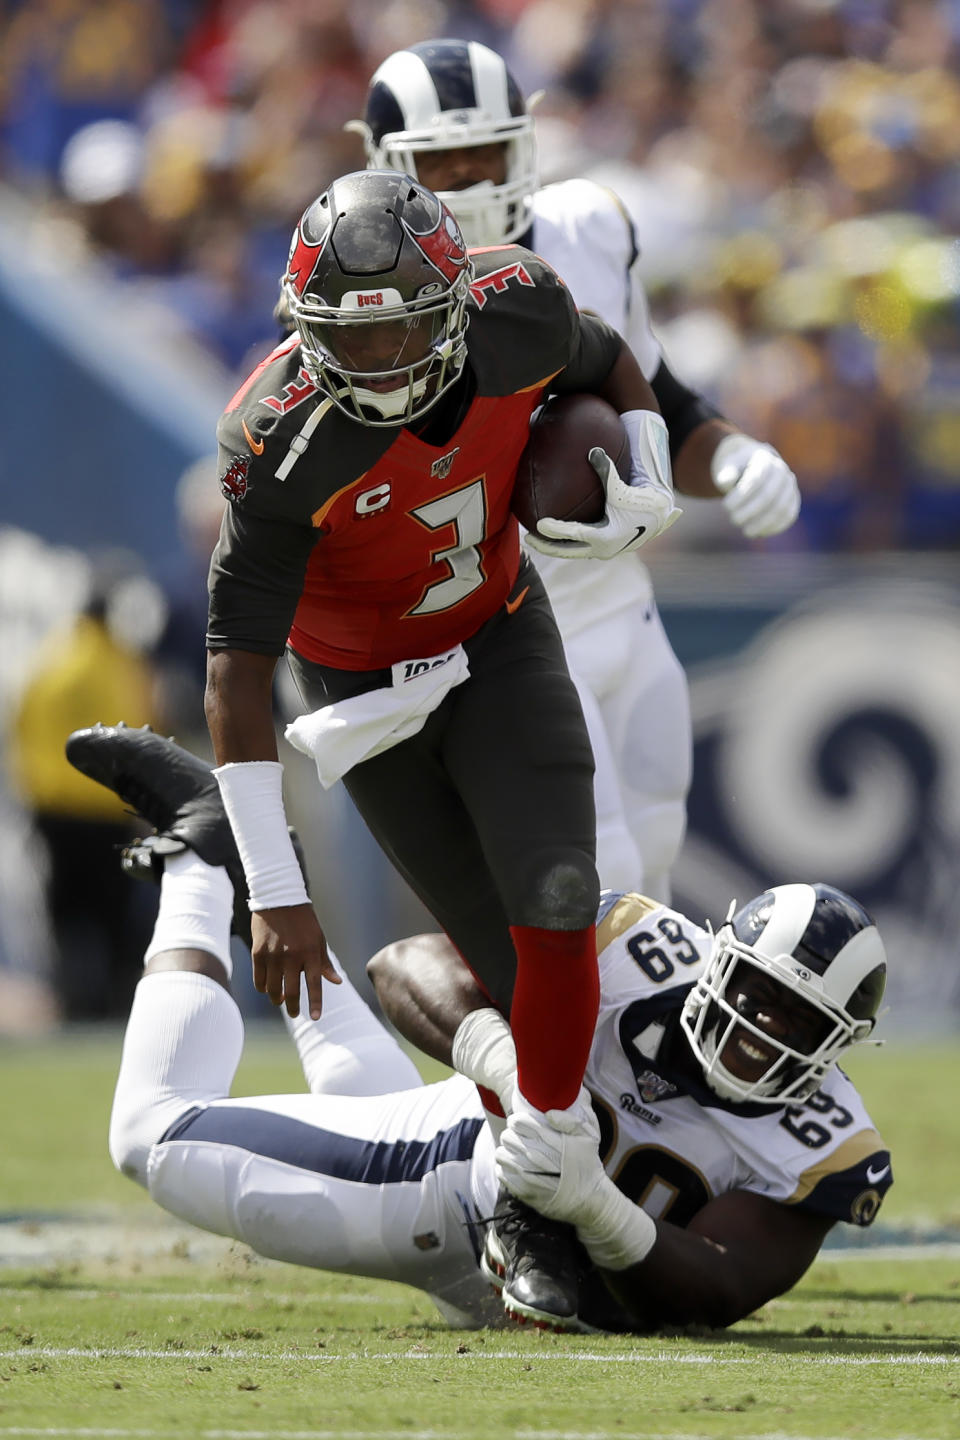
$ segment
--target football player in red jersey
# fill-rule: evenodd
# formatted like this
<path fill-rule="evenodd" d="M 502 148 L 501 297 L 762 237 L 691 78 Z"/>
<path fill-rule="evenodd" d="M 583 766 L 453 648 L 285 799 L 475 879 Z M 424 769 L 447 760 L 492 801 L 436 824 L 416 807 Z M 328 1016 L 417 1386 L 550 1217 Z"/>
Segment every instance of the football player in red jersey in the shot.
<path fill-rule="evenodd" d="M 412 176 L 435 192 L 454 214 L 470 247 L 514 242 L 540 255 L 561 275 L 578 307 L 597 313 L 626 339 L 651 385 L 669 431 L 675 488 L 683 494 L 714 499 L 748 540 L 780 534 L 795 521 L 801 500 L 793 471 L 771 446 L 744 434 L 706 399 L 673 374 L 652 326 L 638 228 L 618 195 L 593 179 L 573 178 L 540 184 L 532 100 L 527 103 L 502 56 L 476 41 L 436 37 L 387 55 L 371 78 L 363 118 L 347 126 L 362 135 L 370 168 L 392 168 Z M 671 871 L 683 844 L 693 751 L 689 692 L 685 676 L 657 612 L 652 575 L 638 553 L 628 553 L 612 564 L 576 563 L 576 548 L 529 535 L 524 542 L 543 580 L 565 644 L 566 659 L 582 702 L 594 753 L 598 872 L 604 887 L 642 885 L 644 893 L 666 901 L 671 895 Z"/>
<path fill-rule="evenodd" d="M 296 329 L 240 388 L 220 422 L 221 475 L 229 504 L 211 569 L 206 710 L 223 794 L 249 885 L 255 984 L 295 1016 L 305 976 L 311 1016 L 321 1014 L 321 979 L 336 979 L 287 832 L 271 702 L 274 665 L 285 650 L 307 712 L 287 730 L 290 741 L 315 757 L 323 785 L 342 778 L 372 833 L 456 946 L 493 1002 L 509 1017 L 518 1053 L 518 1103 L 538 1123 L 560 1123 L 568 1149 L 594 1146 L 582 1078 L 597 1012 L 595 821 L 590 744 L 553 616 L 537 573 L 522 556 L 510 496 L 533 411 L 550 392 L 593 391 L 620 411 L 631 440 L 633 468 L 629 486 L 600 449 L 590 453 L 607 492 L 606 516 L 595 525 L 563 526 L 560 532 L 601 559 L 621 554 L 661 532 L 676 518 L 665 426 L 632 351 L 603 320 L 577 311 L 557 274 L 535 255 L 511 244 L 468 255 L 455 220 L 433 193 L 396 171 L 363 171 L 340 178 L 306 210 L 294 235 L 282 293 Z M 529 1311 L 561 1319 L 576 1307 L 572 1269 L 554 1241 L 508 1277 L 508 1293 Z"/>

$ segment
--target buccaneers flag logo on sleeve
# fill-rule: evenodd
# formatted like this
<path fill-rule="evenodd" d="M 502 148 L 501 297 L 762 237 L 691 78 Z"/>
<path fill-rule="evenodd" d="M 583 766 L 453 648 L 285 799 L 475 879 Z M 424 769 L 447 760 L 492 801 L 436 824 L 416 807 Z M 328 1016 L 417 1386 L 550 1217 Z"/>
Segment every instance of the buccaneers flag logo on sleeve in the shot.
<path fill-rule="evenodd" d="M 220 487 L 224 496 L 233 503 L 242 500 L 246 493 L 248 484 L 249 457 L 234 457 L 224 472 L 219 478 Z"/>

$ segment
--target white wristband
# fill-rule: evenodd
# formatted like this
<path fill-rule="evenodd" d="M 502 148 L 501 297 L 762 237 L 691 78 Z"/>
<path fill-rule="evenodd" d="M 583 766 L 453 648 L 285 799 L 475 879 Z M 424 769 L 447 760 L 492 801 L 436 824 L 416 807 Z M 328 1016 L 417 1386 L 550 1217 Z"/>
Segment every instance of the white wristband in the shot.
<path fill-rule="evenodd" d="M 578 1237 L 597 1268 L 615 1271 L 626 1269 L 644 1260 L 656 1242 L 657 1234 L 655 1223 L 645 1211 L 620 1191 L 609 1177 L 604 1176 L 603 1181 L 594 1191 L 589 1204 L 589 1219 L 577 1222 Z"/>
<path fill-rule="evenodd" d="M 255 911 L 310 903 L 305 883 L 288 831 L 282 796 L 283 765 L 278 761 L 254 761 L 227 764 L 214 769 L 227 815 L 236 840 L 249 890 L 249 909 Z"/>
<path fill-rule="evenodd" d="M 639 466 L 649 482 L 653 482 L 672 494 L 673 488 L 669 441 L 669 433 L 665 422 L 660 414 L 646 409 L 622 412 L 620 418 L 628 435 L 634 471 Z M 632 474 L 630 483 L 636 483 Z"/>
<path fill-rule="evenodd" d="M 468 1013 L 460 1023 L 454 1036 L 451 1048 L 451 1056 L 454 1068 L 468 1078 L 494 1092 L 501 1101 L 505 1114 L 509 1114 L 517 1076 L 517 1065 L 515 1043 L 507 1022 L 500 1012 L 490 1006 Z"/>

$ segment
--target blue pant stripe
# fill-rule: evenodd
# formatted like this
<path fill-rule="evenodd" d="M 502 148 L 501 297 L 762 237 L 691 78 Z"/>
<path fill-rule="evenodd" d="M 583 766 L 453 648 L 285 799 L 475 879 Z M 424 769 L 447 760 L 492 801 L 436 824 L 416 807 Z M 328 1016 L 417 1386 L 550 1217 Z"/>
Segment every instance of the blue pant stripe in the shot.
<path fill-rule="evenodd" d="M 478 1118 L 464 1119 L 427 1140 L 370 1141 L 336 1133 L 296 1119 L 238 1104 L 193 1110 L 181 1118 L 163 1137 L 164 1142 L 189 1140 L 230 1145 L 307 1170 L 347 1180 L 378 1184 L 416 1181 L 445 1162 L 469 1159 L 484 1121 Z"/>

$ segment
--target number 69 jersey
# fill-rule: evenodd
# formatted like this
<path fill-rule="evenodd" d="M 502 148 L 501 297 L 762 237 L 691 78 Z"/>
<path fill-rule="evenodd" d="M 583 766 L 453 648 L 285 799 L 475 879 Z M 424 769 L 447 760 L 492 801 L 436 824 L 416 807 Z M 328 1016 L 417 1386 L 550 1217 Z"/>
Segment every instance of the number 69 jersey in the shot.
<path fill-rule="evenodd" d="M 836 1220 L 863 1226 L 871 1224 L 892 1181 L 891 1160 L 852 1082 L 836 1067 L 808 1102 L 780 1107 L 724 1101 L 703 1083 L 678 1022 L 685 998 L 710 954 L 714 936 L 681 914 L 638 894 L 604 894 L 597 929 L 601 988 L 600 1015 L 585 1079 L 601 1123 L 601 1159 L 619 1188 L 653 1216 L 683 1226 L 715 1195 L 741 1189 Z"/>

